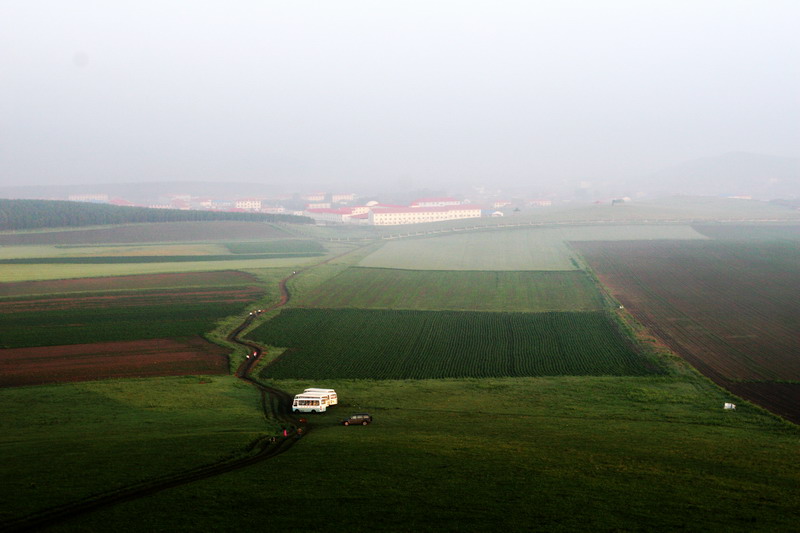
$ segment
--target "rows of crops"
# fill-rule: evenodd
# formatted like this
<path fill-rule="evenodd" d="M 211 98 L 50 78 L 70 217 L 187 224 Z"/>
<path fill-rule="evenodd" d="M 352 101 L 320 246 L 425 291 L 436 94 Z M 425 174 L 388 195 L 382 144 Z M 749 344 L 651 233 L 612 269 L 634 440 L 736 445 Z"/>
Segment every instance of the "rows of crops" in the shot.
<path fill-rule="evenodd" d="M 343 309 L 286 309 L 277 317 L 249 334 L 252 339 L 268 345 L 291 348 L 269 370 L 269 376 L 276 378 L 309 378 L 426 379 L 430 378 L 583 375 L 646 375 L 660 371 L 633 350 L 603 312 L 572 313 L 522 313 L 394 311 Z"/>
<path fill-rule="evenodd" d="M 5 299 L 0 310 L 0 348 L 44 346 L 169 337 L 186 337 L 200 335 L 213 329 L 214 323 L 222 317 L 240 312 L 264 293 L 257 287 L 243 287 L 238 289 L 226 288 L 208 289 L 200 291 L 192 289 L 161 291 L 124 291 L 105 295 L 90 293 L 66 297 L 37 299 L 25 298 Z"/>
<path fill-rule="evenodd" d="M 524 271 L 426 271 L 362 268 L 348 268 L 329 281 L 300 296 L 296 305 L 308 307 L 386 309 L 502 311 L 527 312 L 560 311 L 586 311 L 602 309 L 602 302 L 596 288 L 584 271 L 556 271 L 546 272 Z"/>

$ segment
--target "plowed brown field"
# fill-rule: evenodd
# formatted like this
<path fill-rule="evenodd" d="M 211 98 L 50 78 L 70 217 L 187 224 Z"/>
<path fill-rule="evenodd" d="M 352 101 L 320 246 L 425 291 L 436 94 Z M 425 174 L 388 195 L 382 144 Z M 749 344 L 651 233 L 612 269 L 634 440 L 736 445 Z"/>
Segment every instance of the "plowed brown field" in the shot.
<path fill-rule="evenodd" d="M 669 347 L 718 384 L 793 421 L 800 423 L 800 404 L 797 400 L 800 381 L 800 247 L 790 243 L 635 241 L 631 242 L 589 242 L 575 243 L 602 282 L 623 305 Z"/>
<path fill-rule="evenodd" d="M 83 381 L 114 378 L 188 375 L 227 374 L 228 370 L 227 350 L 198 337 L 186 339 L 154 339 L 126 342 L 115 342 L 0 350 L 0 387 L 5 387 L 76 381 Z"/>

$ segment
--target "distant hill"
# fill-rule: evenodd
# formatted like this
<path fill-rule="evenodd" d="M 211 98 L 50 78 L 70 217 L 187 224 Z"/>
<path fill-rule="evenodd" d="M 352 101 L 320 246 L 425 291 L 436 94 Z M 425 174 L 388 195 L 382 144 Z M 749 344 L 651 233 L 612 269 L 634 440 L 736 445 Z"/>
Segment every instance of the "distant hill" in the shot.
<path fill-rule="evenodd" d="M 702 158 L 684 162 L 649 175 L 640 181 L 639 185 L 652 196 L 675 194 L 710 196 L 750 196 L 756 199 L 768 200 L 781 198 L 788 199 L 800 197 L 800 158 L 771 156 L 744 152 L 733 152 L 719 156 Z"/>
<path fill-rule="evenodd" d="M 312 223 L 311 219 L 299 216 L 228 212 L 221 212 L 163 209 L 152 209 L 137 207 L 124 207 L 101 204 L 61 201 L 37 200 L 14 200 L 0 199 L 0 231 L 91 226 L 100 225 L 136 223 L 216 221 L 234 221 L 304 223 Z"/>

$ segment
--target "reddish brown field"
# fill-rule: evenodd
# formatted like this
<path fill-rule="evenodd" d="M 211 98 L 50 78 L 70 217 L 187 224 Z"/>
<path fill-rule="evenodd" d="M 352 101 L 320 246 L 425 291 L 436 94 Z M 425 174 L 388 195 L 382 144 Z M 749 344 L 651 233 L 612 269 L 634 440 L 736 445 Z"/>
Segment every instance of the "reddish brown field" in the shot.
<path fill-rule="evenodd" d="M 698 241 L 640 241 L 636 242 L 589 242 L 575 243 L 602 282 L 627 309 L 657 337 L 708 377 L 732 391 L 796 422 L 800 422 L 800 404 L 797 400 L 800 376 L 800 248 L 795 244 Z"/>
<path fill-rule="evenodd" d="M 78 295 L 70 297 L 54 297 L 25 300 L 12 300 L 4 302 L 0 310 L 0 315 L 8 313 L 33 312 L 65 310 L 75 310 L 81 308 L 90 308 L 94 309 L 132 307 L 149 307 L 167 302 L 171 305 L 187 305 L 247 303 L 256 300 L 264 291 L 257 287 L 241 287 L 237 288 L 198 290 L 152 291 L 130 294 L 107 294 L 94 296 L 84 295 Z"/>
<path fill-rule="evenodd" d="M 184 375 L 226 374 L 228 370 L 227 350 L 196 336 L 189 339 L 154 339 L 126 342 L 115 342 L 0 350 L 0 387 L 6 387 L 115 378 Z"/>
<path fill-rule="evenodd" d="M 61 294 L 75 292 L 97 292 L 111 290 L 138 289 L 179 288 L 198 286 L 206 287 L 228 285 L 241 285 L 253 283 L 255 279 L 251 274 L 235 271 L 217 271 L 215 272 L 174 273 L 104 277 L 57 280 L 17 282 L 0 284 L 0 297 L 37 295 L 44 294 Z"/>

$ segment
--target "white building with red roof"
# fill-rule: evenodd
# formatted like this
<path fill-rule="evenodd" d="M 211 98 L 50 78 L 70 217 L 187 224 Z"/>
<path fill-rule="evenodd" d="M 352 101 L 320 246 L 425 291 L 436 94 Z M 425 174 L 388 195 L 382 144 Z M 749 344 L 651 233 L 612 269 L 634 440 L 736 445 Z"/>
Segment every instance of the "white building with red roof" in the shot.
<path fill-rule="evenodd" d="M 248 198 L 250 199 L 244 199 L 236 200 L 234 206 L 236 209 L 249 210 L 260 210 L 262 206 L 262 201 L 259 199 Z"/>
<path fill-rule="evenodd" d="M 398 225 L 424 223 L 471 218 L 480 218 L 482 214 L 481 207 L 469 205 L 448 205 L 446 206 L 422 207 L 402 207 L 382 208 L 376 207 L 371 210 L 368 220 L 370 225 Z"/>
<path fill-rule="evenodd" d="M 302 213 L 318 222 L 343 223 L 363 223 L 370 208 L 365 206 L 357 207 L 327 208 L 308 208 Z"/>

